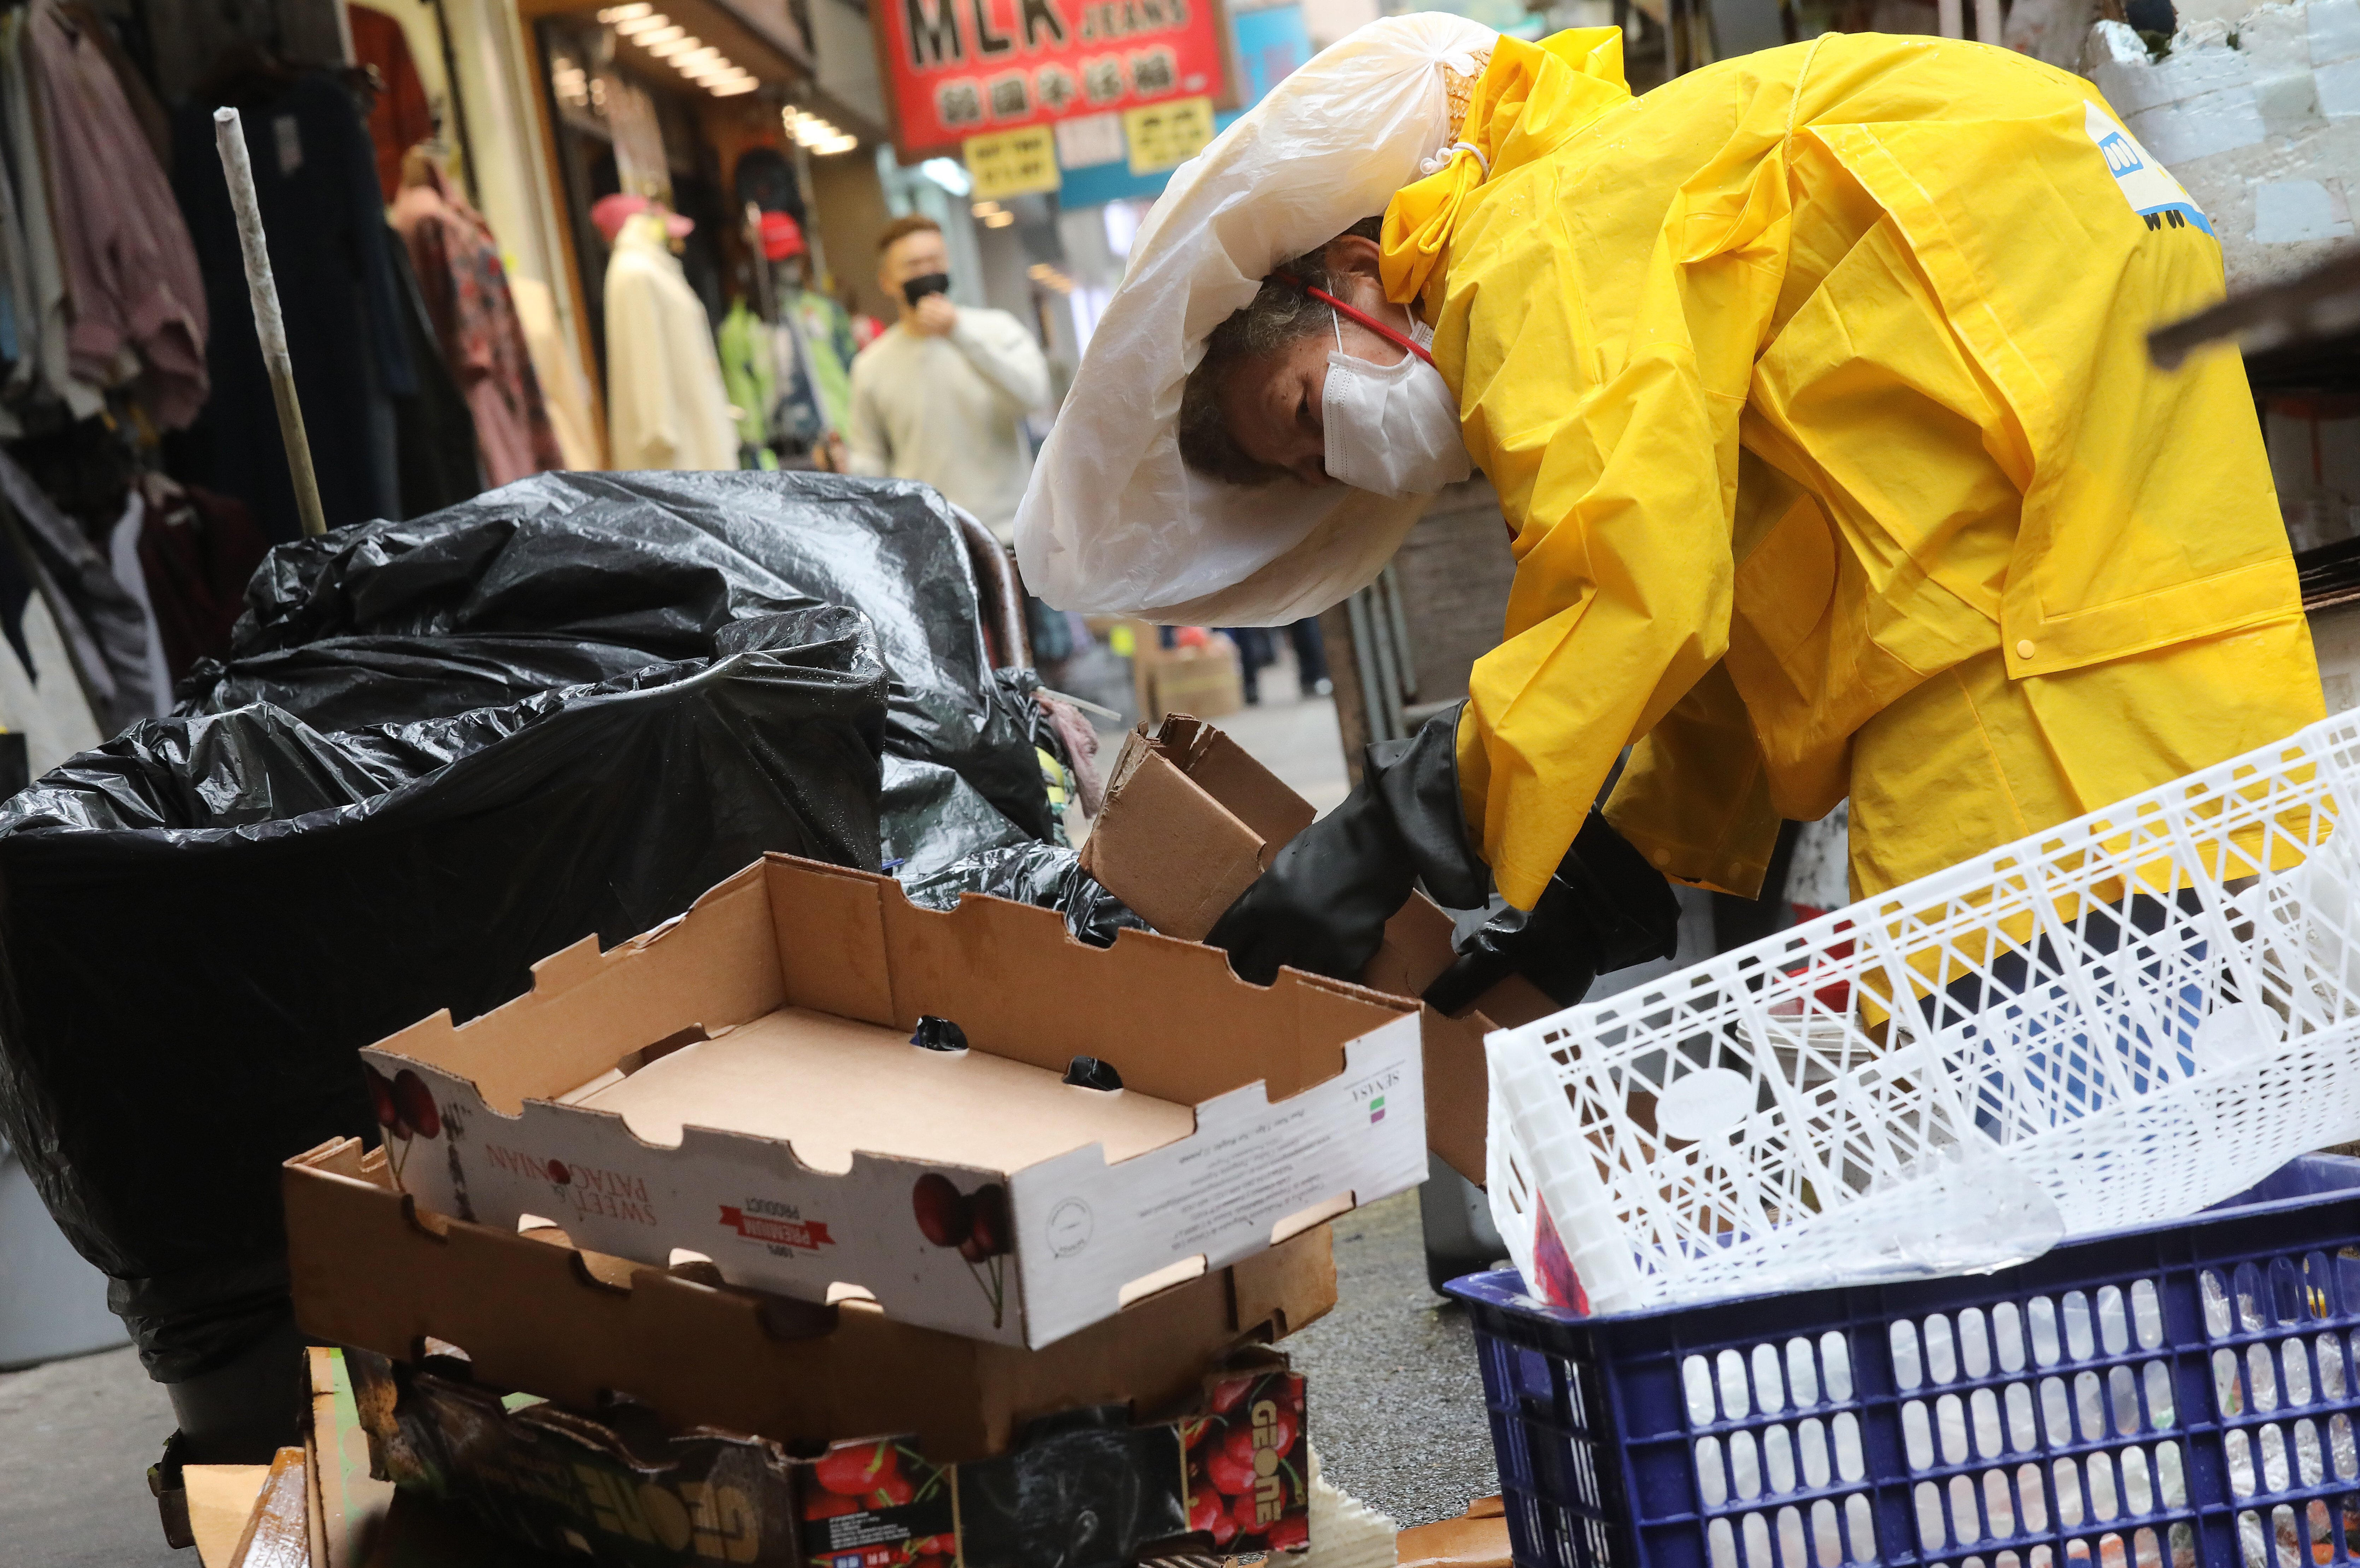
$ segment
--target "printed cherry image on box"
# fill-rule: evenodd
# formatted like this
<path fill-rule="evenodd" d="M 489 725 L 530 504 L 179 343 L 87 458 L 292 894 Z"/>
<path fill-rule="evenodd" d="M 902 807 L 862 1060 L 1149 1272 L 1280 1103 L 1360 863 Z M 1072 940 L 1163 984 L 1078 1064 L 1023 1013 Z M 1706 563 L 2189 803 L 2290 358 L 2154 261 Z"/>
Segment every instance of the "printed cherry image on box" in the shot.
<path fill-rule="evenodd" d="M 1073 940 L 1055 912 L 972 896 L 948 913 L 912 906 L 890 878 L 774 855 L 714 888 L 680 919 L 603 954 L 590 939 L 537 964 L 531 993 L 460 1027 L 440 1013 L 363 1051 L 395 1181 L 425 1210 L 503 1227 L 535 1215 L 597 1251 L 657 1265 L 700 1255 L 728 1282 L 816 1301 L 869 1296 L 890 1317 L 997 1343 L 1044 1346 L 1150 1295 L 1264 1249 L 1342 1211 L 1415 1186 L 1427 1169 L 1419 1014 L 1404 999 L 1288 971 L 1267 989 L 1236 979 L 1218 951 L 1137 931 L 1099 950 Z"/>

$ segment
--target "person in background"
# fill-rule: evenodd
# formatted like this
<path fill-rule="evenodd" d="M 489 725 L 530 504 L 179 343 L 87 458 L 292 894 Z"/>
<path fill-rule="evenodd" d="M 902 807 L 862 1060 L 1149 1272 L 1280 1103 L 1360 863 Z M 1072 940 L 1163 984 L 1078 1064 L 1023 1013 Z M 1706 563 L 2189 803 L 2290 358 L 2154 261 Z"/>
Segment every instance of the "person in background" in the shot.
<path fill-rule="evenodd" d="M 1282 628 L 1253 626 L 1224 627 L 1239 648 L 1243 698 L 1249 705 L 1260 704 L 1259 679 L 1261 670 L 1278 662 L 1275 633 L 1283 630 L 1295 650 L 1299 694 L 1306 699 L 1328 695 L 1334 690 L 1327 670 L 1322 635 L 1317 617 L 1304 617 Z"/>
<path fill-rule="evenodd" d="M 791 213 L 765 212 L 760 221 L 763 252 L 777 272 L 781 325 L 792 343 L 825 423 L 829 458 L 821 466 L 841 470 L 844 464 L 840 433 L 851 421 L 850 365 L 858 353 L 851 321 L 843 306 L 822 289 L 820 278 L 801 228 Z"/>
<path fill-rule="evenodd" d="M 948 254 L 937 223 L 914 213 L 890 223 L 881 238 L 878 281 L 897 310 L 899 320 L 859 354 L 852 365 L 848 457 L 853 474 L 915 479 L 933 485 L 1007 543 L 1012 539 L 1014 515 L 1030 476 L 1032 454 L 1021 423 L 1026 412 L 1047 402 L 1050 388 L 1046 361 L 1028 329 L 1007 311 L 954 305 L 948 296 Z"/>

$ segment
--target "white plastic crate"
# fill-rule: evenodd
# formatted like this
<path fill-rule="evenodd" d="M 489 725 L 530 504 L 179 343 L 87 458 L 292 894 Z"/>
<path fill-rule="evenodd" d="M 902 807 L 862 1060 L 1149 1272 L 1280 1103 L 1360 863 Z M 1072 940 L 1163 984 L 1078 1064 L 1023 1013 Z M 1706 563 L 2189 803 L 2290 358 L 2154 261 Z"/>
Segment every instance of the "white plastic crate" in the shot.
<path fill-rule="evenodd" d="M 2360 800 L 2360 714 L 2353 713 L 1644 986 L 1491 1036 L 1491 1203 L 1516 1263 L 1535 1292 L 1600 1313 L 1875 1279 L 1976 1271 L 2029 1258 L 2065 1238 L 2188 1214 L 2246 1189 L 2294 1155 L 2360 1137 L 2360 845 L 2334 832 L 2340 800 Z"/>

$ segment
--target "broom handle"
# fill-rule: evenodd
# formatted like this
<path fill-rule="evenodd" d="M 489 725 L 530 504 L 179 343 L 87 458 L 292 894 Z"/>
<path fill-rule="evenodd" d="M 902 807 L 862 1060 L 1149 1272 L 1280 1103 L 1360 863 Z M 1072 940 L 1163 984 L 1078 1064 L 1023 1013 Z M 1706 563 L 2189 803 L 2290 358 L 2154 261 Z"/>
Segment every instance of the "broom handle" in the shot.
<path fill-rule="evenodd" d="M 238 110 L 224 106 L 214 113 L 216 140 L 235 214 L 257 334 L 272 389 L 303 534 L 320 537 L 327 531 L 294 378 L 279 303 L 268 251 L 250 161 Z"/>

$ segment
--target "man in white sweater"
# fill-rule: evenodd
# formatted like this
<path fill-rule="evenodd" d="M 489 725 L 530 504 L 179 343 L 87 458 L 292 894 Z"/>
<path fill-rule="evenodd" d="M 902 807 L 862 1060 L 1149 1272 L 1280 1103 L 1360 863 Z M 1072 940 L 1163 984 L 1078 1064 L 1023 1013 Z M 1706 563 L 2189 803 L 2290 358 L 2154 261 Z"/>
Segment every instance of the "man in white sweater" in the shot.
<path fill-rule="evenodd" d="M 912 214 L 888 225 L 880 247 L 879 283 L 898 308 L 899 321 L 857 356 L 851 371 L 850 465 L 855 474 L 914 479 L 932 485 L 1008 542 L 1032 466 L 1021 419 L 1048 400 L 1049 380 L 1045 359 L 1032 334 L 1015 317 L 998 310 L 956 307 L 947 297 L 947 250 L 936 223 Z"/>

